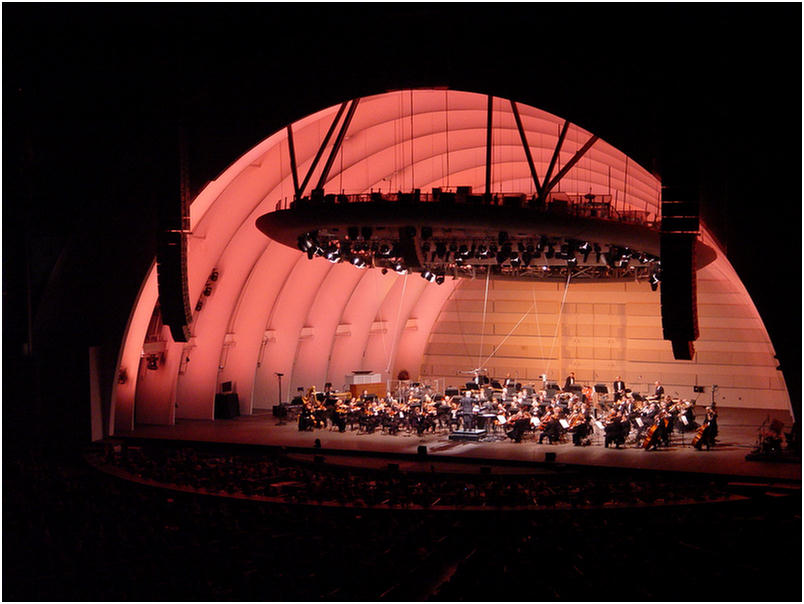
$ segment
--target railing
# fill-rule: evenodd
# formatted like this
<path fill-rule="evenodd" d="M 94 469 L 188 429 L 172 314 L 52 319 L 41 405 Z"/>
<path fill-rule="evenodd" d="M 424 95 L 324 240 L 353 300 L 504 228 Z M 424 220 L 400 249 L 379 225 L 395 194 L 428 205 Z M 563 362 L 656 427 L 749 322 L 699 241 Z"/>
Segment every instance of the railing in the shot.
<path fill-rule="evenodd" d="M 276 205 L 276 210 L 296 209 L 356 203 L 374 203 L 410 205 L 421 203 L 438 203 L 446 205 L 489 206 L 524 209 L 550 214 L 599 219 L 616 222 L 642 225 L 657 230 L 659 226 L 656 215 L 651 212 L 643 210 L 615 208 L 612 204 L 612 195 L 550 193 L 545 201 L 536 196 L 522 193 L 496 193 L 488 195 L 473 193 L 471 187 L 451 187 L 449 188 L 434 188 L 428 194 L 417 189 L 412 192 L 388 192 L 372 191 L 368 193 L 350 194 L 325 194 L 319 192 L 295 201 L 279 200 Z"/>

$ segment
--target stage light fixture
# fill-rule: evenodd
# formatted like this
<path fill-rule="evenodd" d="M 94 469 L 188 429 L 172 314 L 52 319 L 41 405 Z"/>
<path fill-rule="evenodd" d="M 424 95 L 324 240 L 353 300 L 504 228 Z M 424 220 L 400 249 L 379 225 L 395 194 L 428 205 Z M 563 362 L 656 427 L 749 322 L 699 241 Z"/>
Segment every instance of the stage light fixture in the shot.
<path fill-rule="evenodd" d="M 401 262 L 396 262 L 393 266 L 393 270 L 399 274 L 404 276 L 408 272 L 405 267 Z"/>
<path fill-rule="evenodd" d="M 425 269 L 421 273 L 422 278 L 430 282 L 432 282 L 436 279 L 436 275 L 430 271 Z"/>
<path fill-rule="evenodd" d="M 435 283 L 439 285 L 443 284 L 445 280 L 445 275 L 443 274 L 438 274 L 435 278 Z"/>
<path fill-rule="evenodd" d="M 656 291 L 660 282 L 660 274 L 656 271 L 651 273 L 649 281 L 652 291 Z"/>

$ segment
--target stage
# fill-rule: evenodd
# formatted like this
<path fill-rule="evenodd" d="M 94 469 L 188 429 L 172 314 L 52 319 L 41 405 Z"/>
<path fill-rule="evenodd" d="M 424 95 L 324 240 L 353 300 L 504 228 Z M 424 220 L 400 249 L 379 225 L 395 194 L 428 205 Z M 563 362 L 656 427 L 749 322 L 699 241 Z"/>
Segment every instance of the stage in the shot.
<path fill-rule="evenodd" d="M 118 438 L 227 443 L 242 445 L 305 449 L 322 455 L 330 462 L 348 465 L 377 466 L 391 459 L 417 455 L 419 446 L 427 446 L 427 461 L 420 460 L 409 467 L 427 469 L 433 461 L 487 464 L 526 466 L 545 462 L 547 452 L 555 454 L 555 462 L 560 464 L 662 471 L 707 473 L 768 480 L 801 481 L 801 463 L 749 462 L 744 457 L 755 448 L 758 427 L 768 417 L 782 421 L 787 432 L 793 421 L 788 412 L 718 407 L 719 435 L 714 449 L 699 451 L 689 445 L 695 432 L 682 435 L 674 431 L 670 447 L 648 452 L 629 444 L 623 449 L 605 448 L 601 437 L 594 438 L 591 446 L 575 447 L 569 438 L 559 445 L 538 444 L 538 437 L 527 436 L 520 444 L 502 437 L 485 441 L 450 441 L 447 432 L 427 433 L 421 437 L 403 432 L 393 435 L 377 432 L 367 434 L 348 430 L 342 433 L 330 428 L 299 432 L 296 421 L 282 423 L 268 411 L 232 419 L 208 420 L 178 420 L 174 426 L 137 425 L 133 431 L 114 435 Z M 695 417 L 700 422 L 704 409 L 698 406 Z M 321 451 L 312 451 L 316 438 L 320 440 Z"/>

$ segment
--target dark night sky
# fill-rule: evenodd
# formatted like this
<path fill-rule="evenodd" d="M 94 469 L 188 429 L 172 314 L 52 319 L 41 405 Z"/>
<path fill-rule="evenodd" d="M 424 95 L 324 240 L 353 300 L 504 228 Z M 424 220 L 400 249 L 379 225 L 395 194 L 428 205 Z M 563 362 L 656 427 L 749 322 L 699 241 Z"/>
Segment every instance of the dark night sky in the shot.
<path fill-rule="evenodd" d="M 74 339 L 78 347 L 118 339 L 146 264 L 154 249 L 154 218 L 158 204 L 177 195 L 177 132 L 182 123 L 190 146 L 190 172 L 194 193 L 253 145 L 294 119 L 345 99 L 402 87 L 438 85 L 513 98 L 564 117 L 601 136 L 649 169 L 655 169 L 678 196 L 701 199 L 703 217 L 723 244 L 764 318 L 793 392 L 801 380 L 801 4 L 522 5 L 428 4 L 380 5 L 64 5 L 4 4 L 3 9 L 4 129 L 3 198 L 4 363 L 25 338 L 25 285 L 26 248 L 39 324 Z M 70 296 L 50 293 L 49 284 L 69 283 Z"/>

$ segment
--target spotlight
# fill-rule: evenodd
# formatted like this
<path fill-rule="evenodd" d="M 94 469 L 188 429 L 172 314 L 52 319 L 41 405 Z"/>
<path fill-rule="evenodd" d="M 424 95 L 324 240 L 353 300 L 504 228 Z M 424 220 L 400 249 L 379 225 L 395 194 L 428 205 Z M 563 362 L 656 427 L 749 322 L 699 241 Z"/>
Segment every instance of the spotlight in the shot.
<path fill-rule="evenodd" d="M 333 244 L 330 244 L 323 253 L 326 259 L 333 263 L 336 263 L 340 261 L 340 253 L 338 247 Z"/>
<path fill-rule="evenodd" d="M 426 269 L 422 271 L 421 276 L 426 280 L 430 282 L 432 282 L 436 279 L 436 275 L 430 271 Z"/>
<path fill-rule="evenodd" d="M 151 354 L 153 355 L 148 355 L 147 359 L 147 363 L 146 367 L 150 370 L 159 370 L 159 359 L 158 355 Z"/>
<path fill-rule="evenodd" d="M 660 275 L 657 271 L 653 271 L 650 276 L 649 281 L 652 291 L 656 291 L 660 282 Z"/>
<path fill-rule="evenodd" d="M 217 270 L 213 270 L 209 277 L 209 280 L 214 282 L 218 280 L 219 274 Z"/>
<path fill-rule="evenodd" d="M 396 262 L 393 266 L 393 270 L 399 274 L 404 276 L 408 272 L 404 266 L 401 262 Z"/>
<path fill-rule="evenodd" d="M 383 257 L 389 257 L 391 254 L 391 247 L 386 243 L 384 243 L 380 245 L 379 250 L 379 254 Z"/>
<path fill-rule="evenodd" d="M 577 265 L 577 258 L 573 256 L 569 258 L 567 258 L 567 266 L 570 267 L 576 267 Z"/>
<path fill-rule="evenodd" d="M 362 257 L 358 256 L 353 256 L 351 260 L 351 263 L 358 268 L 362 268 L 361 269 L 366 267 L 366 263 L 364 259 Z"/>
<path fill-rule="evenodd" d="M 587 242 L 583 242 L 581 246 L 577 249 L 583 254 L 583 262 L 586 263 L 590 254 L 592 250 L 592 246 Z"/>
<path fill-rule="evenodd" d="M 477 256 L 480 258 L 487 258 L 489 254 L 488 247 L 485 245 L 481 244 L 478 248 L 477 252 Z"/>
<path fill-rule="evenodd" d="M 211 285 L 206 285 L 202 293 L 205 296 L 210 296 L 212 292 L 212 288 Z"/>
<path fill-rule="evenodd" d="M 435 283 L 439 285 L 443 284 L 445 280 L 445 276 L 444 274 L 440 274 L 435 277 Z"/>
<path fill-rule="evenodd" d="M 310 233 L 304 233 L 297 238 L 298 246 L 301 251 L 305 252 L 309 250 L 314 247 L 315 243 Z"/>
<path fill-rule="evenodd" d="M 458 251 L 458 255 L 462 258 L 467 258 L 469 254 L 469 250 L 467 246 L 465 245 L 461 245 Z"/>

